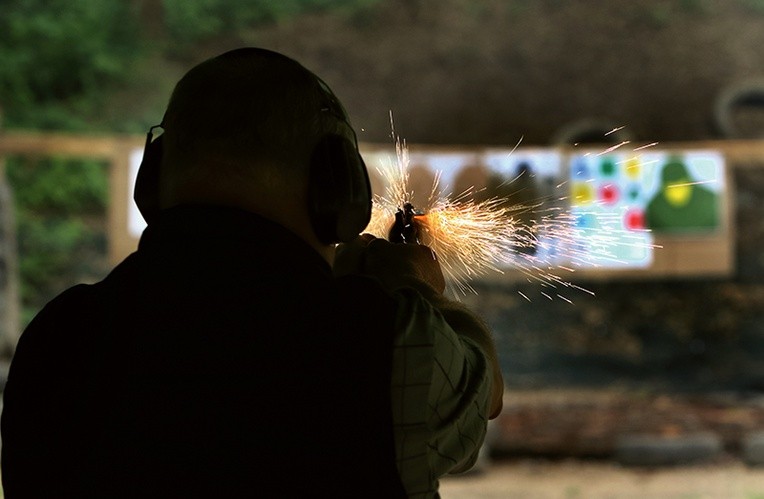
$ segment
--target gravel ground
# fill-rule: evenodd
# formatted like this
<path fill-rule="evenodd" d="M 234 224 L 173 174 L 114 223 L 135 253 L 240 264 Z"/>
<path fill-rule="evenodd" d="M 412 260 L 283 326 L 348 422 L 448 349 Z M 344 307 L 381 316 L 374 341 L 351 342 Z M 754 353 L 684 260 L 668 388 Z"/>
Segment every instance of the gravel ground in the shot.
<path fill-rule="evenodd" d="M 764 499 L 764 468 L 750 468 L 738 462 L 690 467 L 651 469 L 625 468 L 608 462 L 521 460 L 493 463 L 482 471 L 459 476 L 450 476 L 441 480 L 440 490 L 442 499 Z M 0 487 L 0 499 L 5 497 Z"/>
<path fill-rule="evenodd" d="M 463 476 L 447 477 L 441 481 L 441 495 L 443 499 L 658 499 L 764 499 L 764 468 L 751 468 L 737 462 L 701 466 L 653 469 L 625 468 L 608 462 L 519 460 L 493 463 L 482 472 Z"/>

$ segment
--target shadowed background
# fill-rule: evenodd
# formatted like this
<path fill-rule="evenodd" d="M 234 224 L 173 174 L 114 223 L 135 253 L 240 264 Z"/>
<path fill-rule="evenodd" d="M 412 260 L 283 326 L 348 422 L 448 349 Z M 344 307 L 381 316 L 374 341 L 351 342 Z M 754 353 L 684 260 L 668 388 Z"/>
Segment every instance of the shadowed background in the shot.
<path fill-rule="evenodd" d="M 345 104 L 362 142 L 391 144 L 388 111 L 394 111 L 397 131 L 412 144 L 513 146 L 522 138 L 524 145 L 548 145 L 581 122 L 625 127 L 622 135 L 642 143 L 761 137 L 764 127 L 762 114 L 743 110 L 736 114 L 736 136 L 723 129 L 718 103 L 741 85 L 764 85 L 764 0 L 587 1 L 541 0 L 346 0 L 235 1 L 231 0 L 7 0 L 0 5 L 0 104 L 3 130 L 28 130 L 140 134 L 159 121 L 173 84 L 193 64 L 228 49 L 244 45 L 262 46 L 290 55 L 324 78 Z M 586 388 L 677 394 L 733 393 L 738 400 L 759 400 L 764 394 L 764 237 L 764 171 L 758 164 L 735 169 L 736 268 L 729 278 L 658 279 L 580 283 L 596 293 L 570 296 L 574 304 L 521 299 L 531 285 L 476 283 L 479 295 L 464 298 L 494 326 L 509 389 Z M 15 197 L 24 324 L 48 300 L 75 282 L 98 280 L 106 274 L 106 207 L 109 201 L 106 165 L 91 160 L 54 157 L 6 156 L 5 173 Z M 738 441 L 727 445 L 730 451 L 740 450 Z M 755 418 L 748 429 L 762 429 Z"/>

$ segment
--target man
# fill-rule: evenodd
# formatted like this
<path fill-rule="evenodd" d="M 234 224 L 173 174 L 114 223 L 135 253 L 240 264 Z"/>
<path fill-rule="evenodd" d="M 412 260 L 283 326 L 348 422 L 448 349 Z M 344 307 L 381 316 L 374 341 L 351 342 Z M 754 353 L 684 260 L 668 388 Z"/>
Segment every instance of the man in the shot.
<path fill-rule="evenodd" d="M 136 188 L 136 202 L 149 223 L 138 249 L 98 284 L 74 286 L 47 305 L 23 333 L 9 374 L 2 423 L 2 476 L 6 497 L 380 497 L 437 497 L 437 477 L 445 473 L 470 468 L 484 436 L 486 420 L 501 409 L 502 381 L 489 333 L 471 313 L 443 297 L 444 279 L 432 252 L 424 246 L 394 244 L 358 234 L 368 221 L 371 203 L 366 172 L 344 110 L 325 84 L 293 60 L 263 49 L 239 49 L 206 61 L 188 72 L 175 88 L 162 124 L 165 133 L 153 142 L 151 132 Z"/>

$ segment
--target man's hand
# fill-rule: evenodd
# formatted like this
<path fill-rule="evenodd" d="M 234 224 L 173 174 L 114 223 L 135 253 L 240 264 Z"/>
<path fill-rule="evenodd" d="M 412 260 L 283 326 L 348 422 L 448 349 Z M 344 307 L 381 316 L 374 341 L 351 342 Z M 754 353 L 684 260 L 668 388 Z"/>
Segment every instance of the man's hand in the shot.
<path fill-rule="evenodd" d="M 394 244 L 367 234 L 363 234 L 350 243 L 339 245 L 336 252 L 334 267 L 335 277 L 355 273 L 367 275 L 377 278 L 386 289 L 392 290 L 402 287 L 409 286 L 420 289 L 423 283 L 429 288 L 429 295 L 432 291 L 441 295 L 445 289 L 445 280 L 435 253 L 428 246 L 407 244 Z"/>
<path fill-rule="evenodd" d="M 460 303 L 446 298 L 443 294 L 445 287 L 445 281 L 437 257 L 428 246 L 409 244 L 394 244 L 366 233 L 349 243 L 341 244 L 337 248 L 333 270 L 336 277 L 352 274 L 360 274 L 372 276 L 379 280 L 384 287 L 391 291 L 403 287 L 411 287 L 419 291 L 443 316 L 459 337 L 467 337 L 481 347 L 488 360 L 492 385 L 488 411 L 490 419 L 496 418 L 502 409 L 503 381 L 495 346 L 489 329 L 482 320 Z"/>

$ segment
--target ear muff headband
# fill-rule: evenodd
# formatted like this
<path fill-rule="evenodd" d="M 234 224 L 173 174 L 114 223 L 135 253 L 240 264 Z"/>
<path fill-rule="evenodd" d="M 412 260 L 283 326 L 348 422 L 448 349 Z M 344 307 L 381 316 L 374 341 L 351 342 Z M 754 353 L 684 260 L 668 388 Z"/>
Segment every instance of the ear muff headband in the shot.
<path fill-rule="evenodd" d="M 328 133 L 319 138 L 310 159 L 308 205 L 310 220 L 317 237 L 326 244 L 351 241 L 367 226 L 371 216 L 371 189 L 367 170 L 358 150 L 357 139 L 343 106 L 325 82 L 295 61 L 278 53 L 262 49 L 238 49 L 263 57 L 282 59 L 308 73 L 314 82 L 321 97 L 320 118 L 323 124 L 328 121 L 339 124 L 345 133 Z M 136 181 L 134 198 L 142 215 L 148 223 L 157 218 L 159 211 L 159 178 L 162 155 L 162 137 L 153 138 L 154 130 L 163 126 L 158 125 L 151 128 L 148 133 L 143 158 Z"/>
<path fill-rule="evenodd" d="M 367 226 L 371 217 L 371 188 L 366 168 L 354 143 L 344 136 L 336 134 L 327 134 L 319 140 L 312 153 L 308 197 L 310 218 L 314 231 L 321 241 L 326 244 L 351 241 Z"/>

